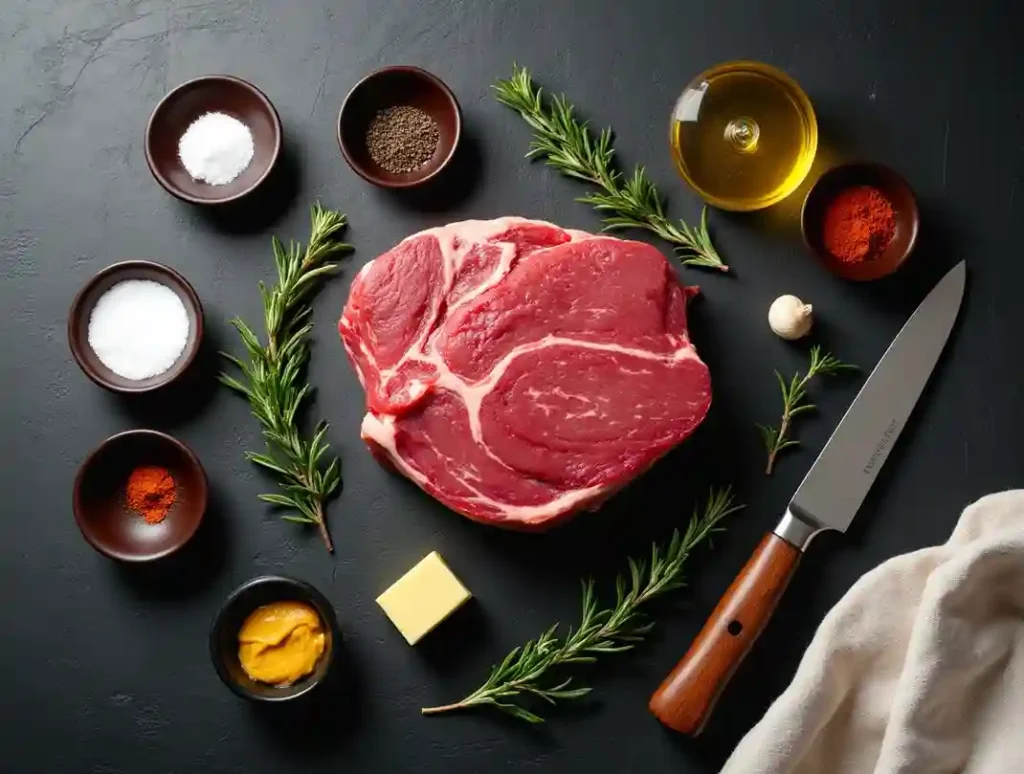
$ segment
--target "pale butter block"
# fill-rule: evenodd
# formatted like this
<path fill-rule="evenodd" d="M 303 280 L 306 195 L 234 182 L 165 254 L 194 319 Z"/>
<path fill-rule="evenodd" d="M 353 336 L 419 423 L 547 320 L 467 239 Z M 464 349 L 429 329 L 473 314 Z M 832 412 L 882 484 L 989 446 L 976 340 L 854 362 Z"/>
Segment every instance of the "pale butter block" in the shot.
<path fill-rule="evenodd" d="M 410 645 L 415 644 L 473 596 L 447 566 L 436 551 L 429 554 L 377 598 L 377 602 Z"/>

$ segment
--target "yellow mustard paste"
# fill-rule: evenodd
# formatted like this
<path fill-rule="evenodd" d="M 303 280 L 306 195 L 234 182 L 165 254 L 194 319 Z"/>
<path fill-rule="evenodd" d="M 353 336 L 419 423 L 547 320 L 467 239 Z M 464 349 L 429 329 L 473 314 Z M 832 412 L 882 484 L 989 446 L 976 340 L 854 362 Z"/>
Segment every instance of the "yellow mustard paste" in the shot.
<path fill-rule="evenodd" d="M 320 618 L 312 607 L 304 603 L 288 601 L 279 601 L 259 607 L 248 616 L 239 632 L 239 660 L 246 673 L 254 680 L 278 686 L 290 685 L 313 671 L 325 648 L 325 636 Z"/>

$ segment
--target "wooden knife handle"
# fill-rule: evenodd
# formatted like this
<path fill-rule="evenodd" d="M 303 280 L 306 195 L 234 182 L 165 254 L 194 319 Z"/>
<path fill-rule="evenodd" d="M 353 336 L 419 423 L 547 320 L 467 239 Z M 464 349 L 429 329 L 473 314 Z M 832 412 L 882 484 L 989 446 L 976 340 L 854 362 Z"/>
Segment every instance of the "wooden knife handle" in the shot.
<path fill-rule="evenodd" d="M 664 725 L 683 733 L 697 736 L 704 727 L 722 691 L 768 622 L 799 563 L 801 550 L 770 532 L 763 538 L 750 559 L 728 589 L 686 654 L 651 697 L 648 708 Z"/>

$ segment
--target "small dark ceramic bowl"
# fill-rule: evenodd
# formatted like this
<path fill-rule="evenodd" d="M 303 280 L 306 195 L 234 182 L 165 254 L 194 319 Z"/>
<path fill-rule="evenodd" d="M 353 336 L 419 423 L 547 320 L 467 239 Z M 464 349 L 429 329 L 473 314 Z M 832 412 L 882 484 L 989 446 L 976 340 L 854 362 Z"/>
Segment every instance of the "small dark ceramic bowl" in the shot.
<path fill-rule="evenodd" d="M 801 212 L 801 227 L 806 245 L 829 270 L 842 278 L 860 281 L 874 280 L 889 275 L 899 268 L 911 253 L 917 240 L 920 218 L 916 198 L 908 183 L 894 171 L 882 165 L 871 163 L 853 163 L 834 167 L 823 174 L 808 191 Z M 855 186 L 871 186 L 879 190 L 890 202 L 895 212 L 896 228 L 892 240 L 882 253 L 861 263 L 846 263 L 837 259 L 824 247 L 822 232 L 824 217 L 830 202 L 841 192 Z"/>
<path fill-rule="evenodd" d="M 175 270 L 154 262 L 137 260 L 113 264 L 93 276 L 77 294 L 71 306 L 68 323 L 68 337 L 73 356 L 84 373 L 97 384 L 114 392 L 132 394 L 152 391 L 176 380 L 189 367 L 199 350 L 203 334 L 203 311 L 197 294 L 185 278 Z M 184 350 L 170 369 L 159 375 L 139 380 L 127 379 L 113 372 L 102 363 L 90 345 L 88 332 L 90 317 L 99 298 L 114 285 L 127 280 L 150 280 L 163 284 L 175 292 L 183 302 L 189 322 L 189 333 Z"/>
<path fill-rule="evenodd" d="M 208 485 L 204 469 L 196 456 L 185 444 L 166 434 L 154 430 L 141 429 L 124 432 L 110 437 L 88 456 L 77 472 L 73 488 L 73 508 L 75 519 L 85 538 L 96 550 L 111 558 L 126 562 L 146 562 L 169 556 L 187 543 L 197 530 L 207 507 Z M 125 503 L 127 481 L 133 470 L 142 464 L 166 468 L 177 484 L 177 500 L 159 524 L 149 524 L 138 514 L 130 510 Z"/>
<path fill-rule="evenodd" d="M 269 175 L 280 154 L 282 131 L 279 116 L 266 95 L 251 83 L 225 74 L 198 77 L 180 85 L 165 96 L 153 111 L 147 126 L 145 142 L 145 154 L 150 170 L 162 187 L 178 198 L 195 204 L 208 205 L 222 204 L 234 201 L 256 189 Z M 182 164 L 178 154 L 179 141 L 190 125 L 201 116 L 211 112 L 225 113 L 246 124 L 253 136 L 254 155 L 248 167 L 234 180 L 227 184 L 216 186 L 194 180 Z"/>
<path fill-rule="evenodd" d="M 355 172 L 372 184 L 388 188 L 406 188 L 421 184 L 435 177 L 449 163 L 455 152 L 461 135 L 461 112 L 454 94 L 439 78 L 420 68 L 409 66 L 391 66 L 370 73 L 354 86 L 343 102 L 338 119 L 338 140 L 343 156 Z M 366 133 L 372 120 L 381 110 L 398 105 L 406 105 L 418 108 L 428 114 L 437 124 L 439 131 L 439 140 L 432 158 L 421 167 L 408 173 L 396 174 L 385 170 L 372 159 L 366 145 Z"/>
<path fill-rule="evenodd" d="M 335 648 L 341 637 L 334 609 L 326 597 L 310 584 L 300 580 L 279 576 L 262 576 L 251 579 L 232 592 L 215 617 L 210 634 L 210 654 L 217 674 L 227 687 L 240 697 L 256 701 L 279 702 L 295 699 L 308 693 L 326 678 L 333 662 Z M 239 660 L 238 634 L 246 618 L 258 607 L 278 601 L 293 601 L 307 603 L 317 611 L 325 629 L 325 649 L 313 672 L 290 686 L 280 687 L 255 681 L 246 674 Z"/>

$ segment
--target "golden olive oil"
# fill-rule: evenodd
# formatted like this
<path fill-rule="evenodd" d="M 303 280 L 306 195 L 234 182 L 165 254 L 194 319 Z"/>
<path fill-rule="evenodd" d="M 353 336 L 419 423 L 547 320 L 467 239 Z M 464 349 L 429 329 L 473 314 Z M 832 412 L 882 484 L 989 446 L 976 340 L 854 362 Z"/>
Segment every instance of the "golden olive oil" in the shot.
<path fill-rule="evenodd" d="M 797 188 L 810 170 L 817 147 L 817 126 L 813 108 L 807 96 L 795 81 L 776 68 L 759 62 L 735 61 L 713 67 L 700 74 L 687 86 L 673 110 L 670 136 L 673 158 L 682 176 L 709 203 L 725 210 L 746 211 L 760 209 L 779 202 Z"/>

